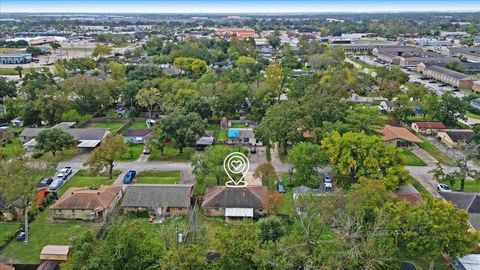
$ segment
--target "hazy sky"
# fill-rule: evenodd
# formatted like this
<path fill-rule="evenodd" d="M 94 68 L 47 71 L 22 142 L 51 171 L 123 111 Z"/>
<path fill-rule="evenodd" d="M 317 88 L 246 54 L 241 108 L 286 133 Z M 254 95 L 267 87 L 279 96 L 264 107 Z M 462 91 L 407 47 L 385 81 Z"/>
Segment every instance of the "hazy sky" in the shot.
<path fill-rule="evenodd" d="M 37 12 L 69 12 L 76 13 L 80 12 L 119 13 L 250 13 L 276 13 L 299 12 L 369 12 L 388 11 L 392 12 L 403 11 L 480 11 L 480 0 L 355 0 L 299 0 L 295 1 L 277 0 L 222 0 L 210 0 L 206 1 L 196 0 L 140 0 L 134 1 L 116 0 L 5 0 L 0 0 L 0 12 Z"/>

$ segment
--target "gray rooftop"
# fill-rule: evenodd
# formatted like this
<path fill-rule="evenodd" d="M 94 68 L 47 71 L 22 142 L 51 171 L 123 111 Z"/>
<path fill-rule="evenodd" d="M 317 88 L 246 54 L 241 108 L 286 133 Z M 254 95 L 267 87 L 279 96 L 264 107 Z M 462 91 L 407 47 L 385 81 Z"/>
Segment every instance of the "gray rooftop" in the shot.
<path fill-rule="evenodd" d="M 68 133 L 73 136 L 75 140 L 79 141 L 82 140 L 101 140 L 110 132 L 109 129 L 103 128 L 62 128 L 62 130 Z M 20 135 L 22 137 L 35 137 L 42 131 L 47 130 L 47 128 L 25 128 Z"/>
<path fill-rule="evenodd" d="M 439 66 L 436 65 L 432 65 L 427 67 L 428 70 L 432 70 L 439 73 L 447 75 L 447 76 L 452 77 L 458 79 L 465 79 L 469 78 L 469 75 L 452 70 Z"/>
<path fill-rule="evenodd" d="M 190 207 L 190 199 L 192 195 L 192 185 L 173 184 L 171 185 L 149 184 L 136 184 L 127 186 L 121 205 L 124 207 L 144 207 L 148 208 L 169 207 Z"/>

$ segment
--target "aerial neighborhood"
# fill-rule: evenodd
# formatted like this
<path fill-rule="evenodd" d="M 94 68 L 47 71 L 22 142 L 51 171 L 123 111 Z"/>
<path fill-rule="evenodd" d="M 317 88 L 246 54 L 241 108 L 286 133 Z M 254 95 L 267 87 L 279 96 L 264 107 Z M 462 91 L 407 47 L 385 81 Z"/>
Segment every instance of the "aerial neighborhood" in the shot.
<path fill-rule="evenodd" d="M 68 14 L 1 13 L 0 25 L 0 269 L 427 269 L 480 270 L 480 17 L 478 11 L 452 13 L 374 13 L 234 15 L 220 14 Z M 244 158 L 240 165 L 228 161 L 231 154 Z"/>

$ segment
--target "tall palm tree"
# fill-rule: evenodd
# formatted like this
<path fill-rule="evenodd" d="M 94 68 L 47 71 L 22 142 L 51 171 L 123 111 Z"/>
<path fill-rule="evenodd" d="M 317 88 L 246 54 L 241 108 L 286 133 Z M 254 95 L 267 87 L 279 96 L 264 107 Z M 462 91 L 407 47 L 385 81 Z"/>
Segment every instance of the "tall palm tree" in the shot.
<path fill-rule="evenodd" d="M 16 66 L 15 69 L 18 73 L 19 77 L 22 78 L 22 73 L 23 67 L 19 66 Z"/>

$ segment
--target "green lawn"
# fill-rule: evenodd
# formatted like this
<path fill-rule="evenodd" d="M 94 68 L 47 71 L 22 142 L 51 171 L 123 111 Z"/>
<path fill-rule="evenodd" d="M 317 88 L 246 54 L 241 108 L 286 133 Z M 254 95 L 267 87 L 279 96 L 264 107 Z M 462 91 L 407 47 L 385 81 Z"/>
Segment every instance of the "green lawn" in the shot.
<path fill-rule="evenodd" d="M 55 156 L 50 152 L 45 153 L 39 158 L 42 160 L 48 160 L 63 161 L 68 160 L 72 158 L 78 154 L 78 150 L 75 146 L 75 148 L 68 149 L 58 152 L 57 152 Z"/>
<path fill-rule="evenodd" d="M 12 142 L 5 145 L 4 147 L 0 146 L 0 159 L 8 159 L 12 158 L 22 152 L 22 145 L 19 137 L 15 137 Z"/>
<path fill-rule="evenodd" d="M 46 245 L 73 245 L 73 240 L 79 237 L 89 230 L 97 231 L 100 226 L 96 223 L 86 221 L 68 220 L 60 220 L 54 221 L 49 218 L 50 213 L 48 209 L 43 210 L 29 226 L 29 243 L 27 244 L 14 240 L 9 243 L 1 252 L 1 255 L 12 259 L 20 263 L 35 264 L 40 263 L 39 256 L 42 248 Z"/>
<path fill-rule="evenodd" d="M 181 173 L 180 171 L 140 171 L 135 178 L 135 182 L 137 183 L 148 184 L 174 184 L 178 183 L 180 179 Z"/>
<path fill-rule="evenodd" d="M 220 142 L 225 142 L 227 139 L 228 134 L 228 130 L 224 129 L 220 129 L 218 132 L 217 140 L 215 141 Z"/>
<path fill-rule="evenodd" d="M 475 114 L 471 112 L 467 112 L 465 115 L 468 117 L 476 119 L 480 119 L 480 115 Z"/>
<path fill-rule="evenodd" d="M 109 179 L 109 178 L 106 174 L 100 175 L 91 175 L 88 171 L 84 170 L 80 170 L 61 187 L 57 193 L 59 197 L 66 191 L 71 187 L 89 187 L 93 185 L 99 187 L 102 185 L 108 185 L 112 184 L 114 180 L 120 173 L 120 171 L 113 171 L 113 179 Z"/>
<path fill-rule="evenodd" d="M 20 227 L 20 223 L 18 221 L 14 221 L 12 222 L 0 222 L 0 245 L 2 245 L 7 242 L 15 233 Z"/>
<path fill-rule="evenodd" d="M 194 192 L 195 196 L 203 196 L 205 191 L 207 187 L 212 185 L 216 185 L 217 183 L 215 178 L 211 176 L 208 176 L 204 178 L 206 179 L 198 179 L 197 177 L 196 182 L 194 188 Z"/>
<path fill-rule="evenodd" d="M 466 181 L 465 184 L 464 191 L 467 192 L 480 192 L 480 182 L 472 181 Z M 450 186 L 452 190 L 459 190 L 460 188 L 460 182 L 457 181 L 454 186 Z M 446 184 L 450 185 L 448 182 Z"/>
<path fill-rule="evenodd" d="M 218 125 L 216 124 L 208 124 L 207 129 L 207 130 L 212 131 L 212 135 L 215 139 L 216 138 L 218 130 Z"/>
<path fill-rule="evenodd" d="M 245 128 L 245 124 L 243 123 L 232 123 L 231 126 L 231 128 Z"/>
<path fill-rule="evenodd" d="M 407 161 L 407 165 L 410 166 L 425 166 L 426 164 L 426 163 L 414 154 L 414 153 L 407 149 L 401 149 L 402 152 Z"/>
<path fill-rule="evenodd" d="M 189 161 L 194 153 L 195 152 L 194 148 L 188 147 L 183 149 L 183 153 L 181 154 L 180 155 L 179 150 L 172 145 L 168 143 L 165 147 L 163 156 L 162 154 L 161 156 L 160 150 L 154 149 L 151 153 L 149 159 L 149 161 Z"/>
<path fill-rule="evenodd" d="M 0 75 L 17 75 L 18 77 L 18 71 L 15 70 L 15 67 L 11 67 L 13 68 L 0 68 Z M 21 73 L 22 73 L 22 76 L 31 72 L 31 69 L 29 68 L 24 68 Z"/>
<path fill-rule="evenodd" d="M 128 128 L 131 129 L 143 129 L 148 128 L 145 123 L 144 121 L 136 121 L 132 122 Z"/>
<path fill-rule="evenodd" d="M 145 145 L 143 144 L 127 144 L 127 152 L 124 154 L 116 158 L 116 160 L 121 161 L 133 161 L 137 160 L 142 153 Z"/>
<path fill-rule="evenodd" d="M 456 164 L 454 160 L 434 146 L 434 145 L 424 138 L 420 136 L 419 136 L 422 140 L 424 142 L 418 143 L 417 144 L 418 146 L 427 152 L 439 162 L 444 165 L 451 166 L 455 166 Z"/>
<path fill-rule="evenodd" d="M 86 126 L 89 128 L 107 128 L 111 130 L 112 131 L 116 131 L 121 128 L 124 124 L 125 123 L 108 123 L 104 122 L 106 123 L 90 123 Z"/>

